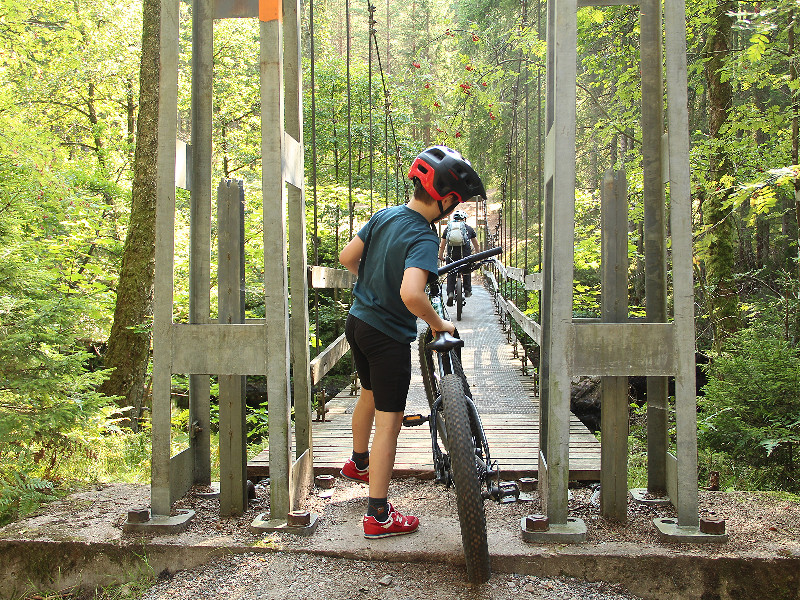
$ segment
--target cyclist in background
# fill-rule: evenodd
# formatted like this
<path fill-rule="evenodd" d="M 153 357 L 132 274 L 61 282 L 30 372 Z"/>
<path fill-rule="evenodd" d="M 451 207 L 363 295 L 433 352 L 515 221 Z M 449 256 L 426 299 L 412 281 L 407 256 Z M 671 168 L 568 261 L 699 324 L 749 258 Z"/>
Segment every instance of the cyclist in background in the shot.
<path fill-rule="evenodd" d="M 446 249 L 447 255 L 447 263 L 463 258 L 472 254 L 472 245 L 471 240 L 476 238 L 476 231 L 466 223 L 467 213 L 462 210 L 456 210 L 453 214 L 449 223 L 443 232 L 439 250 L 439 260 L 443 262 Z M 457 272 L 450 272 L 447 277 L 447 306 L 453 306 L 454 295 Z M 462 273 L 465 297 L 470 297 L 472 293 L 471 278 L 471 272 Z"/>

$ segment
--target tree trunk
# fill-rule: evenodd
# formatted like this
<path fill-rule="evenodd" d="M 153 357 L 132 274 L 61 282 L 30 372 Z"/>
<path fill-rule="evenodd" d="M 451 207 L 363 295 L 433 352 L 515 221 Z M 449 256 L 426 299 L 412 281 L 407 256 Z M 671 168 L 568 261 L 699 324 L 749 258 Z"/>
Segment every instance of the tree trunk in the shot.
<path fill-rule="evenodd" d="M 710 156 L 709 181 L 716 182 L 717 191 L 709 194 L 703 202 L 703 216 L 705 224 L 710 227 L 708 232 L 709 242 L 705 260 L 708 285 L 716 319 L 714 325 L 714 346 L 718 349 L 724 339 L 737 329 L 738 294 L 732 278 L 735 253 L 735 226 L 730 207 L 726 206 L 727 195 L 723 189 L 728 187 L 722 179 L 733 174 L 732 164 L 724 148 L 720 147 Z M 735 13 L 736 2 L 729 0 L 717 0 L 705 47 L 706 66 L 705 73 L 708 91 L 709 132 L 712 139 L 716 139 L 732 108 L 732 85 L 723 75 L 723 67 L 730 54 L 733 19 L 730 14 Z"/>
<path fill-rule="evenodd" d="M 101 393 L 119 397 L 118 405 L 131 407 L 130 425 L 135 431 L 144 406 L 145 380 L 150 352 L 155 254 L 155 222 L 158 105 L 159 82 L 160 0 L 144 0 L 139 106 L 130 220 L 124 247 L 113 322 L 105 358 L 105 366 L 115 370 L 101 388 Z"/>

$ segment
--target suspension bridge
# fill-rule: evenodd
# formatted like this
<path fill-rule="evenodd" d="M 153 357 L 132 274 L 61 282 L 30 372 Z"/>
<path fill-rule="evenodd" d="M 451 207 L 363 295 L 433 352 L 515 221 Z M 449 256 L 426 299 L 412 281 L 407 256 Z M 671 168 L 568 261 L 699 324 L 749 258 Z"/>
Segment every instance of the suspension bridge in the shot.
<path fill-rule="evenodd" d="M 515 339 L 511 343 L 501 327 L 501 315 L 490 288 L 474 285 L 472 297 L 468 299 L 461 321 L 455 322 L 465 343 L 462 353 L 462 362 L 471 387 L 472 394 L 486 431 L 493 459 L 498 461 L 502 476 L 510 479 L 537 476 L 539 427 L 539 401 L 534 370 L 524 367 L 521 350 Z M 349 385 L 327 404 L 328 410 L 324 421 L 317 419 L 313 425 L 314 453 L 314 473 L 336 475 L 351 453 L 350 414 L 357 398 Z M 426 426 L 403 428 L 399 437 L 394 476 L 433 476 L 430 432 Z M 570 480 L 600 480 L 600 442 L 573 414 L 570 420 Z M 412 351 L 412 380 L 405 414 L 430 414 L 413 345 Z M 248 477 L 252 479 L 269 476 L 269 452 L 266 450 L 247 462 Z"/>
<path fill-rule="evenodd" d="M 546 82 L 546 107 L 536 106 L 536 176 L 529 174 L 528 94 L 508 146 L 500 212 L 492 230 L 488 203 L 479 201 L 474 215 L 484 244 L 500 243 L 514 264 L 502 266 L 502 295 L 496 295 L 501 317 L 541 346 L 539 408 L 520 379 L 513 412 L 492 412 L 491 400 L 478 403 L 488 420 L 513 413 L 523 435 L 514 436 L 515 451 L 499 436 L 495 445 L 511 467 L 538 473 L 540 497 L 551 527 L 542 537 L 550 541 L 583 539 L 585 528 L 580 519 L 568 518 L 568 481 L 583 470 L 600 473 L 602 515 L 625 523 L 627 507 L 627 376 L 648 376 L 648 493 L 677 507 L 678 520 L 653 521 L 661 534 L 676 541 L 717 541 L 725 538 L 700 531 L 698 511 L 694 339 L 685 8 L 683 0 L 558 0 L 547 4 L 546 28 L 538 2 L 536 24 L 547 45 L 546 78 L 538 74 L 538 86 Z M 210 483 L 210 375 L 219 377 L 220 513 L 226 516 L 245 511 L 247 470 L 244 376 L 265 375 L 269 402 L 269 451 L 259 461 L 270 465 L 270 510 L 276 520 L 298 508 L 318 466 L 335 470 L 343 460 L 343 446 L 323 441 L 344 438 L 348 397 L 337 397 L 329 424 L 313 422 L 312 388 L 348 350 L 342 335 L 311 360 L 309 296 L 321 289 L 348 290 L 353 283 L 350 273 L 319 265 L 315 96 L 312 91 L 311 166 L 314 256 L 310 267 L 307 258 L 300 1 L 296 0 L 196 0 L 192 5 L 192 129 L 189 323 L 173 322 L 174 254 L 179 17 L 178 0 L 161 0 L 156 257 L 154 317 L 151 524 L 185 526 L 192 514 L 170 517 L 172 504 L 194 485 Z M 582 6 L 638 5 L 640 40 L 646 319 L 634 319 L 628 314 L 628 197 L 625 171 L 606 170 L 601 191 L 601 316 L 577 319 L 573 309 L 575 244 L 577 11 Z M 217 189 L 218 316 L 211 318 L 211 260 L 213 19 L 258 17 L 260 30 L 261 135 L 265 317 L 260 319 L 244 318 L 244 192 L 242 182 L 223 180 Z M 601 469 L 597 468 L 596 442 L 581 446 L 584 433 L 570 413 L 570 386 L 575 376 L 600 375 L 603 389 Z M 189 447 L 173 456 L 171 445 L 171 374 L 189 374 Z M 675 454 L 669 440 L 667 377 L 675 377 Z M 537 291 L 541 323 L 532 322 L 514 302 Z M 472 368 L 479 371 L 496 344 L 476 335 Z M 352 152 L 348 152 L 348 238 L 355 232 Z M 395 151 L 395 202 L 405 202 L 404 165 Z M 427 464 L 426 454 L 411 446 L 400 465 Z M 350 137 L 350 16 L 347 12 L 348 141 Z M 384 82 L 386 158 L 392 125 L 388 92 Z M 314 2 L 310 3 L 312 90 L 314 85 Z M 370 88 L 373 44 L 379 58 L 373 14 L 370 9 Z M 536 180 L 537 205 L 528 201 L 528 178 Z M 485 375 L 475 375 L 475 390 L 485 387 L 493 397 Z M 526 447 L 525 466 L 513 461 L 520 447 Z M 667 246 L 669 250 L 672 290 L 668 297 Z M 669 240 L 666 225 L 666 185 L 669 189 Z M 386 163 L 385 202 L 389 203 L 389 167 Z M 539 250 L 530 262 L 528 246 Z"/>

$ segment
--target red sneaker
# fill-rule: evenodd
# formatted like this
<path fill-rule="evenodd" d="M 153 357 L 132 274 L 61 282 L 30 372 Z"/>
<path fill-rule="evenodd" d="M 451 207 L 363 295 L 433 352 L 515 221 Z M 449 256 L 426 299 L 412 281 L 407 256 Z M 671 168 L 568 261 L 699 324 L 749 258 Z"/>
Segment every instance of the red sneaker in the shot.
<path fill-rule="evenodd" d="M 340 473 L 344 478 L 361 482 L 369 483 L 369 468 L 361 470 L 357 468 L 355 463 L 352 459 L 348 459 L 340 471 Z"/>
<path fill-rule="evenodd" d="M 417 530 L 419 525 L 419 518 L 410 515 L 405 516 L 395 510 L 391 503 L 389 505 L 389 515 L 387 521 L 383 522 L 378 521 L 375 517 L 365 515 L 363 520 L 364 538 L 381 538 L 406 534 L 411 533 Z"/>

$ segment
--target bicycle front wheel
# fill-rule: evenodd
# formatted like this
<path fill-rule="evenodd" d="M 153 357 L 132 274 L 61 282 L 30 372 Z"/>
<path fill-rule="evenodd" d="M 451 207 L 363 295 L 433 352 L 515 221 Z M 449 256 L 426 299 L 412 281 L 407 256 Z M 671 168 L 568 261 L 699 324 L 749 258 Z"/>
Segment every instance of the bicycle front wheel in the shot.
<path fill-rule="evenodd" d="M 442 384 L 443 407 L 452 475 L 457 498 L 457 504 L 468 579 L 474 583 L 484 583 L 490 578 L 490 559 L 488 549 L 485 514 L 480 482 L 477 470 L 474 440 L 471 431 L 462 383 L 459 377 L 451 374 L 444 377 Z"/>

